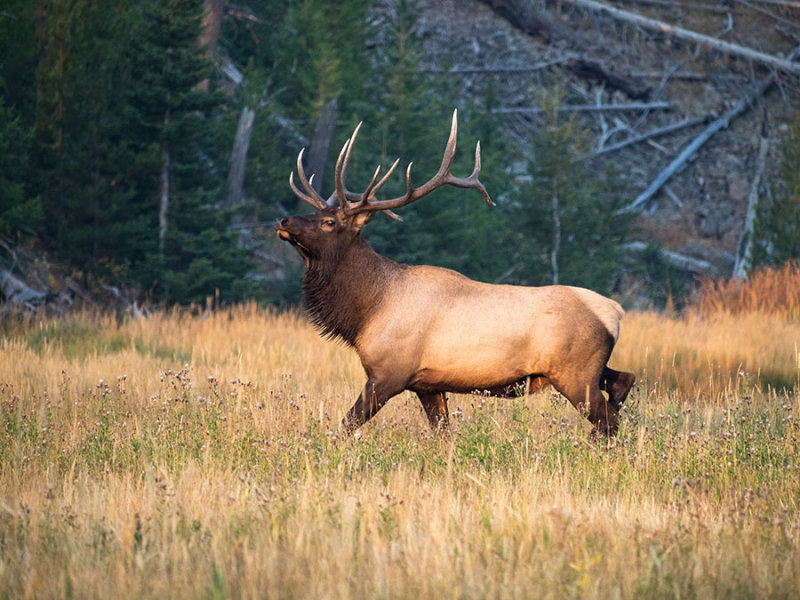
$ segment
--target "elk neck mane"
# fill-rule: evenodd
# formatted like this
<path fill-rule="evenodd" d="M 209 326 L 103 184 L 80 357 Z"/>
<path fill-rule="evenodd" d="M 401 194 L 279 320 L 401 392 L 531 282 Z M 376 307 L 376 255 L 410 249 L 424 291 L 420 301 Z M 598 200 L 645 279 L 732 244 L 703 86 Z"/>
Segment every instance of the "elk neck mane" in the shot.
<path fill-rule="evenodd" d="M 389 280 L 405 267 L 375 252 L 359 234 L 342 250 L 336 250 L 308 260 L 303 279 L 303 294 L 306 308 L 313 322 L 325 336 L 341 340 L 351 346 L 355 346 L 356 340 L 371 314 L 375 312 L 381 303 Z"/>

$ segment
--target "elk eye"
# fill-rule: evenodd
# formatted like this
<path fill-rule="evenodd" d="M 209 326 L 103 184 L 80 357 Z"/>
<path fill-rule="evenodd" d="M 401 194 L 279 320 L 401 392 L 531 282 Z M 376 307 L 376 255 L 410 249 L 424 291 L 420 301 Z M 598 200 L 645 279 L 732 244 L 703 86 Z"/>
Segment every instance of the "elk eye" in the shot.
<path fill-rule="evenodd" d="M 322 221 L 323 225 L 327 228 L 334 228 L 336 223 L 335 220 L 331 219 L 326 219 Z"/>

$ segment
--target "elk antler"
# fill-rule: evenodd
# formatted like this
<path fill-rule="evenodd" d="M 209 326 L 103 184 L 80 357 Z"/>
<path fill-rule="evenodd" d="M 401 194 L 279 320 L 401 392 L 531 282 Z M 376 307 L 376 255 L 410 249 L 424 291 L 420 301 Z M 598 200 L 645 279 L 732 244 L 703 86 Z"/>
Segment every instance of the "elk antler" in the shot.
<path fill-rule="evenodd" d="M 450 134 L 438 172 L 427 182 L 414 189 L 411 182 L 411 167 L 413 163 L 409 163 L 406 172 L 406 193 L 402 196 L 385 200 L 376 200 L 375 196 L 388 180 L 399 163 L 399 158 L 394 162 L 384 176 L 376 183 L 381 166 L 377 167 L 371 181 L 364 192 L 357 194 L 346 189 L 345 182 L 346 171 L 352 149 L 361 124 L 356 127 L 353 134 L 345 143 L 338 157 L 335 170 L 335 194 L 344 212 L 351 215 L 363 212 L 383 211 L 394 218 L 401 219 L 392 211 L 417 200 L 443 185 L 451 185 L 462 188 L 471 188 L 479 190 L 489 205 L 494 205 L 486 189 L 480 181 L 479 176 L 481 167 L 480 142 L 476 145 L 474 170 L 471 175 L 465 178 L 459 178 L 452 175 L 451 169 L 456 147 L 457 131 L 457 108 L 453 113 Z M 333 194 L 327 203 L 330 204 L 334 199 Z"/>
<path fill-rule="evenodd" d="M 382 178 L 378 180 L 381 167 L 377 167 L 370 182 L 365 191 L 359 194 L 347 190 L 345 183 L 346 173 L 352 149 L 361 126 L 359 122 L 351 136 L 344 144 L 338 156 L 335 168 L 335 191 L 326 202 L 312 186 L 313 176 L 307 178 L 303 169 L 302 160 L 304 149 L 297 156 L 297 170 L 304 193 L 294 184 L 292 172 L 289 179 L 290 187 L 299 198 L 318 209 L 334 205 L 337 199 L 343 211 L 349 215 L 365 212 L 382 211 L 394 219 L 403 221 L 393 210 L 411 203 L 444 185 L 451 185 L 462 188 L 471 188 L 479 190 L 488 204 L 494 206 L 489 194 L 479 179 L 479 175 L 481 167 L 480 142 L 476 144 L 474 169 L 471 175 L 465 178 L 459 178 L 452 175 L 451 170 L 455 152 L 457 135 L 457 108 L 453 113 L 450 134 L 438 172 L 428 181 L 415 189 L 411 182 L 411 168 L 413 163 L 409 163 L 406 172 L 406 192 L 403 196 L 386 200 L 375 200 L 376 195 L 387 182 L 399 164 L 399 158 L 394 162 Z"/>

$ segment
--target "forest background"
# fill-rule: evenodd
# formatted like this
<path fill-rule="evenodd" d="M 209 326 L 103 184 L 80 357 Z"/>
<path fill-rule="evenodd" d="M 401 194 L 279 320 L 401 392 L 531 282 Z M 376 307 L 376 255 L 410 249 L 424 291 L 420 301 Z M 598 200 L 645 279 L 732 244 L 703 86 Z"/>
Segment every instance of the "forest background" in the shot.
<path fill-rule="evenodd" d="M 453 108 L 458 106 L 460 150 L 454 171 L 469 172 L 472 145 L 480 138 L 483 155 L 482 179 L 499 206 L 490 210 L 477 195 L 448 189 L 403 210 L 404 225 L 379 217 L 365 232 L 377 251 L 404 262 L 440 264 L 485 281 L 526 284 L 567 283 L 624 296 L 633 286 L 639 298 L 658 305 L 688 291 L 693 273 L 679 273 L 634 213 L 623 211 L 639 185 L 614 158 L 586 161 L 593 145 L 582 115 L 564 109 L 570 91 L 557 67 L 548 71 L 547 86 L 530 90 L 530 101 L 538 112 L 529 136 L 510 135 L 499 106 L 503 88 L 486 84 L 469 98 L 458 93 L 460 73 L 446 64 L 434 74 L 424 62 L 417 5 L 410 1 L 249 0 L 239 5 L 218 0 L 171 0 L 122 3 L 99 0 L 8 0 L 0 13 L 0 266 L 11 278 L 73 302 L 100 294 L 147 304 L 205 304 L 210 297 L 228 303 L 250 298 L 281 304 L 299 301 L 300 260 L 275 240 L 270 225 L 276 217 L 309 209 L 292 194 L 286 181 L 302 146 L 324 196 L 331 191 L 335 153 L 359 121 L 364 122 L 348 179 L 352 187 L 364 186 L 376 165 L 412 161 L 419 183 L 437 169 Z M 747 266 L 782 263 L 800 255 L 800 127 L 797 121 L 780 134 L 779 161 L 754 226 L 755 244 Z M 403 189 L 400 174 L 386 192 Z M 794 28 L 794 14 L 781 13 Z"/>

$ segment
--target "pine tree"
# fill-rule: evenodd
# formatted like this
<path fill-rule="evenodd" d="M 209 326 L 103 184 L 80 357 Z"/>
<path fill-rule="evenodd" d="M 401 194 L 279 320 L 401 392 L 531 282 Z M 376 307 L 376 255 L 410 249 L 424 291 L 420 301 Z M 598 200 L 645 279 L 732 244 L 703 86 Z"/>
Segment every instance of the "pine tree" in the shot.
<path fill-rule="evenodd" d="M 421 43 L 416 34 L 416 12 L 412 3 L 401 0 L 397 4 L 386 34 L 385 60 L 375 67 L 375 78 L 371 89 L 377 109 L 366 121 L 377 121 L 381 127 L 380 146 L 359 141 L 355 153 L 362 156 L 361 182 L 368 179 L 379 156 L 382 165 L 389 165 L 399 155 L 401 163 L 393 182 L 386 187 L 385 196 L 401 195 L 405 188 L 405 165 L 413 160 L 412 183 L 419 186 L 436 172 L 442 159 L 455 101 L 452 91 L 455 87 L 446 75 L 432 79 L 421 71 Z M 503 273 L 503 252 L 497 243 L 498 231 L 504 227 L 505 214 L 498 208 L 488 208 L 482 198 L 474 192 L 445 187 L 417 203 L 412 204 L 402 210 L 403 224 L 391 222 L 380 214 L 365 232 L 368 238 L 377 250 L 400 261 L 415 264 L 427 263 L 452 268 L 478 279 L 493 281 Z M 457 176 L 468 175 L 473 169 L 474 147 L 479 132 L 493 127 L 489 110 L 472 107 L 459 113 L 459 148 L 452 170 Z M 482 139 L 483 165 L 480 178 L 494 195 L 500 192 L 498 145 Z"/>
<path fill-rule="evenodd" d="M 310 132 L 323 105 L 333 98 L 339 99 L 340 111 L 346 114 L 361 96 L 364 83 L 369 74 L 367 58 L 366 11 L 369 5 L 368 0 L 349 0 L 345 2 L 329 0 L 299 0 L 293 3 L 287 14 L 286 27 L 292 38 L 292 44 L 283 50 L 291 52 L 283 60 L 291 59 L 292 67 L 284 96 L 287 104 L 297 116 L 311 120 Z"/>
<path fill-rule="evenodd" d="M 782 264 L 787 261 L 800 259 L 800 118 L 797 118 L 790 129 L 782 136 L 779 149 L 781 158 L 780 167 L 780 179 L 772 188 L 772 200 L 761 200 L 754 227 L 754 240 L 750 268 Z"/>
<path fill-rule="evenodd" d="M 40 46 L 40 42 L 36 32 L 37 16 L 37 3 L 32 0 L 3 0 L 0 16 L 0 95 L 5 97 L 7 106 L 11 107 L 25 129 L 29 129 L 33 126 L 36 101 L 34 80 Z"/>
<path fill-rule="evenodd" d="M 19 238 L 38 232 L 44 222 L 40 197 L 36 195 L 31 161 L 35 97 L 33 75 L 36 63 L 37 42 L 35 32 L 35 4 L 29 0 L 8 0 L 0 13 L 0 235 L 15 243 Z"/>
<path fill-rule="evenodd" d="M 124 133 L 134 157 L 128 179 L 132 193 L 129 221 L 139 223 L 137 244 L 129 256 L 131 272 L 138 282 L 157 297 L 168 302 L 201 301 L 218 290 L 224 299 L 238 299 L 249 287 L 244 279 L 250 265 L 246 255 L 237 248 L 237 235 L 227 229 L 230 215 L 218 208 L 225 176 L 224 159 L 216 155 L 221 96 L 197 87 L 212 75 L 212 64 L 197 43 L 202 20 L 202 2 L 198 0 L 150 0 L 143 4 L 141 21 L 133 36 L 127 57 L 130 62 L 130 77 L 126 102 L 128 125 Z"/>
<path fill-rule="evenodd" d="M 542 105 L 544 116 L 540 128 L 531 143 L 533 161 L 532 182 L 521 187 L 515 199 L 514 220 L 519 224 L 514 233 L 516 278 L 519 282 L 532 285 L 553 284 L 579 285 L 605 292 L 609 291 L 613 276 L 622 263 L 622 248 L 630 218 L 615 213 L 621 207 L 618 183 L 612 171 L 600 174 L 590 172 L 584 162 L 586 133 L 577 121 L 574 114 L 563 120 L 559 113 L 560 93 L 543 96 Z"/>
<path fill-rule="evenodd" d="M 39 197 L 28 195 L 26 191 L 26 175 L 28 170 L 31 133 L 22 126 L 20 119 L 5 102 L 0 95 L 0 235 L 15 241 L 24 235 L 29 235 L 37 232 L 43 221 L 43 216 Z"/>
<path fill-rule="evenodd" d="M 35 152 L 32 166 L 37 172 L 36 185 L 31 187 L 42 196 L 48 246 L 79 270 L 85 272 L 102 272 L 101 266 L 116 263 L 117 242 L 107 234 L 118 221 L 118 207 L 126 202 L 125 190 L 115 184 L 126 156 L 120 156 L 115 139 L 120 127 L 119 107 L 121 103 L 118 79 L 121 49 L 130 31 L 133 13 L 109 0 L 53 0 L 40 15 L 42 46 L 36 72 Z"/>

